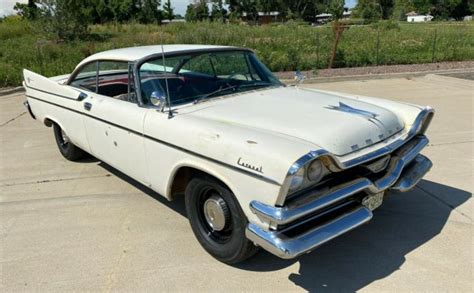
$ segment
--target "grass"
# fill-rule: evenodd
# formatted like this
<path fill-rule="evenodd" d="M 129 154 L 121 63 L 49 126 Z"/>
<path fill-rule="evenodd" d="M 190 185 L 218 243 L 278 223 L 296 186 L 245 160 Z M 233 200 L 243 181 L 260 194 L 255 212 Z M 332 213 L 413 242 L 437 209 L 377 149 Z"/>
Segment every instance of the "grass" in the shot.
<path fill-rule="evenodd" d="M 144 45 L 165 43 L 202 44 L 215 44 L 248 47 L 254 50 L 262 61 L 273 71 L 314 70 L 327 67 L 333 40 L 332 28 L 328 27 L 312 27 L 293 24 L 264 26 L 224 25 L 215 23 L 179 24 L 164 26 L 132 24 L 111 24 L 91 26 L 92 36 L 90 40 L 67 43 L 49 41 L 35 29 L 35 25 L 18 20 L 0 22 L 0 87 L 20 85 L 22 78 L 21 69 L 27 68 L 44 75 L 51 76 L 70 73 L 82 59 L 96 52 L 116 48 Z M 352 26 L 344 32 L 337 54 L 336 67 L 348 67 L 389 64 L 408 64 L 447 61 L 474 60 L 474 22 L 467 23 L 451 24 L 446 23 L 381 25 L 373 26 Z"/>

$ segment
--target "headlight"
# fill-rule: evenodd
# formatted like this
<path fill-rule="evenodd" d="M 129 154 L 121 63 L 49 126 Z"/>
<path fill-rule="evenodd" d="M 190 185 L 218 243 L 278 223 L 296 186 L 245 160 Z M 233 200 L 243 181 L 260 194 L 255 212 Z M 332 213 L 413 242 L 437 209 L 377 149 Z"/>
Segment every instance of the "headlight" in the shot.
<path fill-rule="evenodd" d="M 322 162 L 319 160 L 315 160 L 309 165 L 307 173 L 307 177 L 310 181 L 315 182 L 317 182 L 321 180 L 322 178 L 326 173 L 326 169 Z"/>
<path fill-rule="evenodd" d="M 304 168 L 300 168 L 294 175 L 293 174 L 289 185 L 289 191 L 290 193 L 295 191 L 302 187 L 302 186 L 304 182 L 305 175 L 305 171 Z"/>

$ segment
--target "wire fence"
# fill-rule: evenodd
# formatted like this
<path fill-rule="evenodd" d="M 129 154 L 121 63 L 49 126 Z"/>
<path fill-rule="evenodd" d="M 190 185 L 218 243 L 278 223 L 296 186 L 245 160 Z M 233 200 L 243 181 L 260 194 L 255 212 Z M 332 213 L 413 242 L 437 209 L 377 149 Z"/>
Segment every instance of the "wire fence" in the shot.
<path fill-rule="evenodd" d="M 474 26 L 458 26 L 449 29 L 434 26 L 421 30 L 409 27 L 401 29 L 374 29 L 365 26 L 349 27 L 343 35 L 336 53 L 335 67 L 350 67 L 405 64 L 430 63 L 448 61 L 474 60 Z M 317 29 L 314 44 L 315 59 L 313 69 L 327 68 L 329 61 L 332 44 L 334 40 L 330 28 Z M 297 65 L 305 69 L 311 69 L 311 50 L 301 54 L 307 58 Z"/>
<path fill-rule="evenodd" d="M 280 24 L 257 26 L 211 23 L 204 22 L 176 24 L 164 26 L 133 24 L 111 24 L 92 26 L 92 33 L 101 38 L 75 42 L 37 41 L 45 38 L 33 34 L 26 29 L 8 28 L 0 28 L 0 87 L 20 85 L 22 78 L 22 69 L 27 68 L 47 76 L 52 76 L 70 73 L 79 62 L 91 54 L 115 48 L 157 44 L 202 44 L 235 46 L 253 49 L 261 60 L 274 72 L 282 72 L 300 70 L 308 71 L 328 68 L 334 43 L 334 34 L 331 26 L 315 27 L 304 25 Z M 356 67 L 403 64 L 415 64 L 436 62 L 474 60 L 474 21 L 455 25 L 442 24 L 403 24 L 351 26 L 343 32 L 336 54 L 334 67 Z"/>

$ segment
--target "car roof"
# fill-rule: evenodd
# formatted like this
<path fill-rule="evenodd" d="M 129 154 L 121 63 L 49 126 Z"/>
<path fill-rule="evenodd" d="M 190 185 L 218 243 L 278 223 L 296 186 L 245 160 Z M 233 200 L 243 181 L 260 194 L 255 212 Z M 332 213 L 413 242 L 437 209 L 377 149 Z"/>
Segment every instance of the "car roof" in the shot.
<path fill-rule="evenodd" d="M 143 46 L 123 48 L 110 50 L 97 53 L 90 56 L 86 58 L 79 63 L 76 68 L 82 66 L 83 64 L 98 60 L 111 60 L 131 62 L 139 60 L 151 55 L 165 53 L 184 53 L 188 52 L 204 50 L 208 50 L 231 49 L 242 50 L 242 48 L 225 46 L 205 45 L 154 45 L 150 46 Z"/>

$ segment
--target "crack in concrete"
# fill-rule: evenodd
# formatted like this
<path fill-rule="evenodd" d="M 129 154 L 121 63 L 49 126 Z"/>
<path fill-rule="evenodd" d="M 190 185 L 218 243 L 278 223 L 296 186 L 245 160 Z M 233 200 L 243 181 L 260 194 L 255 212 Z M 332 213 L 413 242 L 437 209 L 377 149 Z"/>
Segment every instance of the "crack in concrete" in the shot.
<path fill-rule="evenodd" d="M 474 140 L 468 140 L 464 141 L 450 142 L 449 142 L 434 144 L 429 144 L 428 146 L 432 147 L 446 145 L 454 145 L 458 144 L 473 143 L 474 141 Z"/>
<path fill-rule="evenodd" d="M 0 127 L 6 126 L 8 124 L 12 122 L 18 118 L 26 114 L 28 112 L 24 111 L 26 112 L 23 112 L 15 117 L 1 124 Z"/>
<path fill-rule="evenodd" d="M 472 223 L 472 218 L 464 213 L 456 209 L 457 208 L 444 200 L 440 198 L 433 193 L 417 185 L 416 187 L 424 192 L 428 195 L 430 196 L 441 203 L 442 204 L 446 206 L 452 210 L 456 212 L 470 220 Z"/>
<path fill-rule="evenodd" d="M 88 179 L 97 178 L 110 177 L 111 175 L 112 174 L 108 174 L 104 175 L 94 176 L 78 177 L 68 178 L 50 179 L 40 180 L 27 182 L 0 184 L 0 187 L 7 187 L 23 185 L 38 184 L 56 182 L 66 181 L 77 180 Z"/>

